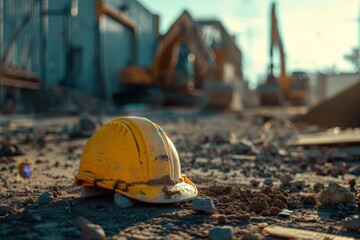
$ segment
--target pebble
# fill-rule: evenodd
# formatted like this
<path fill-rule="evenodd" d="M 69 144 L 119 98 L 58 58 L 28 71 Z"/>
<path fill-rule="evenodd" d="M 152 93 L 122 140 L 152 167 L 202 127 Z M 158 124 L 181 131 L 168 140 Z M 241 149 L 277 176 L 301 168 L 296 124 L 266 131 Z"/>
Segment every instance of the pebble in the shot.
<path fill-rule="evenodd" d="M 291 180 L 289 183 L 291 186 L 300 188 L 304 186 L 305 182 L 304 180 Z"/>
<path fill-rule="evenodd" d="M 40 195 L 36 202 L 38 204 L 47 204 L 51 202 L 54 198 L 52 194 L 53 193 L 47 192 L 45 192 L 41 195 Z"/>
<path fill-rule="evenodd" d="M 212 199 L 209 197 L 205 197 L 207 198 L 197 198 L 193 200 L 192 205 L 192 209 L 198 212 L 201 212 L 207 214 L 211 214 L 215 213 L 216 209 Z"/>
<path fill-rule="evenodd" d="M 0 216 L 3 216 L 7 214 L 15 213 L 16 211 L 16 209 L 14 207 L 2 204 L 0 206 Z"/>
<path fill-rule="evenodd" d="M 172 223 L 167 223 L 166 225 L 165 223 L 165 228 L 170 230 L 174 228 L 174 224 Z"/>
<path fill-rule="evenodd" d="M 75 224 L 77 227 L 81 229 L 81 236 L 80 236 L 82 240 L 103 240 L 107 238 L 103 229 L 100 225 L 95 224 L 84 218 L 80 216 L 78 217 L 77 218 Z"/>
<path fill-rule="evenodd" d="M 257 240 L 259 239 L 254 233 L 250 232 L 245 232 L 247 233 L 244 233 L 241 239 L 242 240 Z"/>
<path fill-rule="evenodd" d="M 26 186 L 24 188 L 25 193 L 26 192 L 31 192 L 31 191 L 30 187 Z"/>
<path fill-rule="evenodd" d="M 135 200 L 125 197 L 120 194 L 116 193 L 114 193 L 114 202 L 116 207 L 123 208 L 128 208 L 133 206 L 136 202 Z"/>
<path fill-rule="evenodd" d="M 274 202 L 273 206 L 278 207 L 280 210 L 286 208 L 287 206 L 285 203 L 278 199 Z"/>
<path fill-rule="evenodd" d="M 219 215 L 219 217 L 218 215 L 216 219 L 218 224 L 225 224 L 227 221 L 227 219 L 225 215 Z"/>
<path fill-rule="evenodd" d="M 254 187 L 258 187 L 259 185 L 259 181 L 253 179 L 253 180 L 250 181 L 250 184 Z"/>
<path fill-rule="evenodd" d="M 234 235 L 234 231 L 232 227 L 228 226 L 225 226 L 221 227 L 216 227 L 212 228 L 209 232 L 209 239 L 214 240 L 229 240 L 233 239 Z"/>
<path fill-rule="evenodd" d="M 355 200 L 354 196 L 347 188 L 343 187 L 338 184 L 333 182 L 334 183 L 330 183 L 328 187 L 326 188 L 320 193 L 319 200 L 322 205 L 337 205 L 341 203 L 343 203 L 354 202 Z"/>
<path fill-rule="evenodd" d="M 292 176 L 288 174 L 283 174 L 285 175 L 280 176 L 280 180 L 283 185 L 285 186 L 289 186 L 290 184 L 289 185 L 290 181 L 294 180 L 293 179 Z"/>
<path fill-rule="evenodd" d="M 264 180 L 264 184 L 268 186 L 269 186 L 273 184 L 273 179 L 271 178 L 267 178 Z"/>
<path fill-rule="evenodd" d="M 342 224 L 344 228 L 350 231 L 358 231 L 360 228 L 360 217 L 358 216 L 354 217 L 346 218 L 346 219 L 342 221 Z"/>
<path fill-rule="evenodd" d="M 350 181 L 348 182 L 351 188 L 354 188 L 356 184 L 356 180 L 354 179 L 350 179 L 352 180 L 348 180 Z"/>
<path fill-rule="evenodd" d="M 277 207 L 273 206 L 269 209 L 270 216 L 274 216 L 278 215 L 281 211 L 281 209 Z"/>
<path fill-rule="evenodd" d="M 259 223 L 258 226 L 258 227 L 263 229 L 264 228 L 268 226 L 269 224 L 264 222 L 263 223 Z"/>
<path fill-rule="evenodd" d="M 316 205 L 317 201 L 316 202 L 316 198 L 314 194 L 309 193 L 309 194 L 306 195 L 302 197 L 302 199 L 304 203 L 304 204 L 311 205 Z"/>

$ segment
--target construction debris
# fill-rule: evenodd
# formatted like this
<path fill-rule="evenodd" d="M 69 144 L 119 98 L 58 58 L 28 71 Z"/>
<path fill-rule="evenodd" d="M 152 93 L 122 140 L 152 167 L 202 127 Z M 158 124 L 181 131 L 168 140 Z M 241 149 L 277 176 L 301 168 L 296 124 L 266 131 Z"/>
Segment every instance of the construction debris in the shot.
<path fill-rule="evenodd" d="M 328 234 L 316 232 L 314 231 L 304 230 L 292 228 L 277 226 L 269 226 L 264 229 L 264 234 L 269 236 L 282 238 L 289 239 L 322 239 L 343 240 L 355 240 L 355 238 L 348 237 L 338 236 L 332 234 Z"/>

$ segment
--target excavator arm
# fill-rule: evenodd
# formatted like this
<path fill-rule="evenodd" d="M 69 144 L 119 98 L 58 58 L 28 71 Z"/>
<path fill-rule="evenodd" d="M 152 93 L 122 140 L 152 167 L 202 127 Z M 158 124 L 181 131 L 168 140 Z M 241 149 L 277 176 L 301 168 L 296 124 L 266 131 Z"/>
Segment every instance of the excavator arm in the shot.
<path fill-rule="evenodd" d="M 154 79 L 155 83 L 167 86 L 171 85 L 178 60 L 180 44 L 186 45 L 190 52 L 194 54 L 195 58 L 195 67 L 200 81 L 204 81 L 209 70 L 210 66 L 208 61 L 211 56 L 206 49 L 199 31 L 190 15 L 186 10 L 170 28 L 166 34 L 162 36 L 158 44 L 153 61 L 151 70 L 153 79 Z"/>
<path fill-rule="evenodd" d="M 276 14 L 275 9 L 275 3 L 272 4 L 271 21 L 271 35 L 270 56 L 270 77 L 274 79 L 274 75 L 273 70 L 274 66 L 273 59 L 273 52 L 275 47 L 277 47 L 279 51 L 280 61 L 281 66 L 279 80 L 280 87 L 282 92 L 285 96 L 289 94 L 291 86 L 290 85 L 290 80 L 286 74 L 286 70 L 285 55 L 282 41 L 280 36 L 278 27 Z"/>

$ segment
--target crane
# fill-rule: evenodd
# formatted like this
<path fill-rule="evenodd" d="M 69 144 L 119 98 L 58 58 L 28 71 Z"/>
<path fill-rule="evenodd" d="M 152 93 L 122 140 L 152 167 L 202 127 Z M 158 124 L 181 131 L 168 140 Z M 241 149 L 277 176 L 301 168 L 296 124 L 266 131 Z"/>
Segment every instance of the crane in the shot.
<path fill-rule="evenodd" d="M 270 52 L 270 71 L 265 84 L 261 85 L 259 88 L 261 105 L 284 105 L 288 104 L 293 105 L 302 105 L 306 104 L 307 100 L 308 90 L 308 75 L 304 72 L 301 71 L 295 72 L 294 71 L 291 77 L 288 76 L 286 70 L 285 54 L 282 40 L 279 32 L 277 19 L 275 7 L 276 8 L 275 2 L 272 5 L 271 11 Z M 278 77 L 275 77 L 274 72 L 274 50 L 277 48 L 279 52 L 280 62 L 280 73 Z"/>

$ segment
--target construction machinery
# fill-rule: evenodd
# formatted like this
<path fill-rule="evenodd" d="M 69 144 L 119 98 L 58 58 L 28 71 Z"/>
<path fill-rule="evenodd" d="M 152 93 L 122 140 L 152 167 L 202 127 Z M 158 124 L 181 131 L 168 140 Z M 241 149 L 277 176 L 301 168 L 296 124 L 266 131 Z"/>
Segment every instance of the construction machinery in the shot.
<path fill-rule="evenodd" d="M 230 83 L 226 83 L 221 76 L 224 75 L 223 65 L 227 62 L 228 57 L 237 54 L 238 60 L 236 68 L 237 72 L 241 72 L 240 59 L 240 50 L 235 46 L 237 50 L 227 55 L 228 50 L 224 48 L 214 49 L 206 45 L 203 36 L 200 25 L 195 22 L 187 11 L 184 11 L 180 17 L 175 21 L 166 34 L 160 37 L 153 60 L 151 68 L 147 69 L 143 67 L 135 66 L 130 66 L 120 72 L 120 81 L 123 91 L 117 99 L 124 98 L 124 94 L 134 96 L 140 93 L 141 96 L 145 96 L 145 102 L 149 88 L 156 92 L 156 98 L 162 97 L 161 101 L 183 104 L 203 105 L 208 107 L 227 108 L 231 103 L 233 89 Z"/>
<path fill-rule="evenodd" d="M 275 9 L 275 4 L 273 2 L 271 12 L 271 33 L 270 40 L 271 38 L 270 51 L 270 59 L 269 74 L 265 83 L 259 86 L 258 91 L 259 89 L 260 99 L 261 105 L 303 105 L 307 104 L 308 92 L 308 84 L 309 78 L 307 74 L 303 71 L 293 72 L 292 77 L 287 76 L 286 69 L 285 54 L 283 44 L 280 36 L 278 27 L 276 14 Z M 280 62 L 280 73 L 278 77 L 275 77 L 274 72 L 274 50 L 277 46 L 279 52 Z"/>

